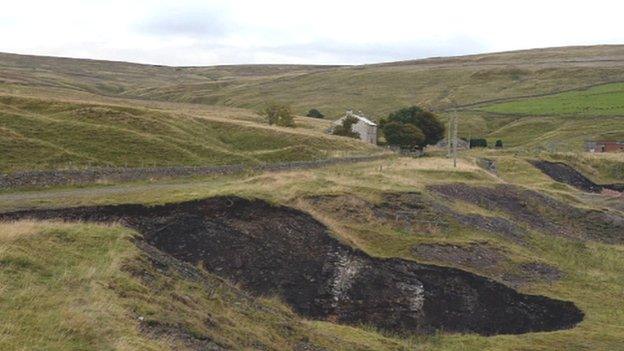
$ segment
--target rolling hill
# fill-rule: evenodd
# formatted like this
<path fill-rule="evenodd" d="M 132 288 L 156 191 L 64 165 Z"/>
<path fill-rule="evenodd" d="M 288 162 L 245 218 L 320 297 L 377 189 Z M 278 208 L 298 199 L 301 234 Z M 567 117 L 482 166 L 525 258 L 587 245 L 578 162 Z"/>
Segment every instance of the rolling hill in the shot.
<path fill-rule="evenodd" d="M 5 172 L 98 166 L 121 166 L 136 167 L 159 166 L 198 166 L 236 164 L 252 165 L 262 163 L 310 160 L 355 153 L 373 153 L 373 147 L 355 140 L 327 135 L 318 130 L 319 122 L 303 118 L 298 129 L 269 126 L 261 122 L 261 117 L 251 111 L 214 107 L 206 107 L 199 111 L 187 113 L 180 109 L 172 110 L 115 104 L 104 104 L 0 95 L 0 146 L 3 152 L 0 162 L 0 171 Z"/>
<path fill-rule="evenodd" d="M 390 155 L 361 162 L 316 168 L 90 184 L 0 189 L 0 350 L 294 350 L 298 351 L 569 350 L 620 350 L 624 336 L 624 195 L 618 191 L 624 180 L 624 154 L 536 153 L 541 149 L 579 150 L 585 138 L 624 138 L 623 110 L 624 46 L 556 48 L 355 66 L 250 65 L 203 67 L 165 67 L 116 62 L 0 54 L 0 173 L 96 166 L 150 166 L 256 164 L 374 153 L 382 150 L 359 141 L 325 134 L 333 118 L 350 106 L 377 118 L 404 105 L 420 104 L 435 110 L 444 120 L 456 112 L 460 118 L 460 135 L 502 139 L 506 149 L 461 151 L 456 166 L 439 151 L 420 158 Z M 268 99 L 290 103 L 299 115 L 314 107 L 329 115 L 326 120 L 296 116 L 297 128 L 270 127 L 255 111 Z M 585 191 L 563 173 L 556 177 L 534 165 L 565 162 L 553 167 L 604 186 Z"/>
<path fill-rule="evenodd" d="M 74 97 L 82 101 L 99 101 L 146 106 L 165 104 L 171 109 L 200 110 L 208 106 L 225 106 L 256 110 L 269 100 L 291 103 L 296 113 L 303 114 L 310 108 L 318 108 L 331 119 L 337 118 L 345 109 L 353 108 L 377 119 L 400 107 L 416 104 L 436 110 L 446 120 L 451 107 L 457 107 L 461 117 L 460 136 L 485 137 L 490 140 L 502 139 L 506 146 L 527 149 L 552 148 L 554 144 L 561 150 L 580 150 L 585 138 L 622 138 L 622 110 L 611 105 L 619 105 L 620 96 L 616 94 L 624 80 L 624 46 L 604 46 L 553 48 L 353 66 L 244 65 L 204 67 L 170 67 L 118 62 L 4 54 L 0 54 L 0 94 L 60 98 Z M 582 102 L 571 108 L 568 102 L 582 97 Z M 559 108 L 548 110 L 556 104 Z"/>

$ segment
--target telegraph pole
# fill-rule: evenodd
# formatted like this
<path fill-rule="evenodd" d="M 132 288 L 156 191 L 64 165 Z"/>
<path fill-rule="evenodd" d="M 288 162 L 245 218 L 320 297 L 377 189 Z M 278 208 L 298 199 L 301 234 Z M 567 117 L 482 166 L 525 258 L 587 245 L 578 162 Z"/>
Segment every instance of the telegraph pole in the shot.
<path fill-rule="evenodd" d="M 452 141 L 452 130 L 451 132 L 452 126 L 453 116 L 450 116 L 448 121 L 447 149 L 447 158 L 451 158 L 452 152 L 451 153 Z"/>
<path fill-rule="evenodd" d="M 456 112 L 455 108 L 453 111 L 453 165 L 455 169 L 457 166 L 457 154 L 458 134 L 458 120 Z"/>

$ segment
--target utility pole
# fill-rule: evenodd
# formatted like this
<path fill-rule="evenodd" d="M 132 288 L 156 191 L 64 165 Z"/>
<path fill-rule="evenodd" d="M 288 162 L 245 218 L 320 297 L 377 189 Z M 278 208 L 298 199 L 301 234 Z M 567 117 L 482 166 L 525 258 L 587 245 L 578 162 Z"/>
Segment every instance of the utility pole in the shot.
<path fill-rule="evenodd" d="M 453 111 L 453 164 L 455 169 L 457 166 L 457 154 L 458 134 L 458 120 L 456 112 L 455 108 Z"/>
<path fill-rule="evenodd" d="M 451 133 L 452 126 L 453 116 L 450 116 L 448 122 L 447 149 L 447 158 L 451 158 L 452 137 L 452 131 Z"/>

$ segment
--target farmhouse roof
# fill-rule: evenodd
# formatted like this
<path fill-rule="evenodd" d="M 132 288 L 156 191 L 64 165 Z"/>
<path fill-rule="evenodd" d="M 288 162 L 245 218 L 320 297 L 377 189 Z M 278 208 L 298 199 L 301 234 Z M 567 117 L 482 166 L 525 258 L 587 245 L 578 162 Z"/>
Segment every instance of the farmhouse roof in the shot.
<path fill-rule="evenodd" d="M 349 110 L 344 117 L 341 118 L 335 121 L 334 120 L 334 124 L 340 124 L 342 120 L 343 119 L 348 116 L 352 116 L 365 123 L 371 126 L 376 126 L 378 125 L 365 117 L 352 112 L 352 111 Z"/>

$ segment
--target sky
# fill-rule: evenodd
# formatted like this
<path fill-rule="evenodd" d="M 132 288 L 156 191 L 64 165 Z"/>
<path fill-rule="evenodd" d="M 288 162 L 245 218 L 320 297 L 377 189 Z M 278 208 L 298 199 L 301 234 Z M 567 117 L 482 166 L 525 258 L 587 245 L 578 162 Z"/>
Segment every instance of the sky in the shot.
<path fill-rule="evenodd" d="M 608 44 L 624 44 L 623 1 L 528 0 L 520 1 L 447 0 L 411 1 L 364 1 L 316 0 L 312 1 L 250 0 L 187 0 L 165 1 L 129 0 L 91 0 L 17 1 L 3 0 L 0 13 L 0 52 L 99 59 L 181 66 L 198 66 L 222 64 L 268 63 L 319 64 L 360 64 L 414 59 L 437 56 L 449 56 L 554 46 Z"/>

